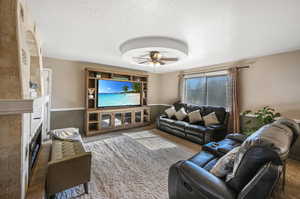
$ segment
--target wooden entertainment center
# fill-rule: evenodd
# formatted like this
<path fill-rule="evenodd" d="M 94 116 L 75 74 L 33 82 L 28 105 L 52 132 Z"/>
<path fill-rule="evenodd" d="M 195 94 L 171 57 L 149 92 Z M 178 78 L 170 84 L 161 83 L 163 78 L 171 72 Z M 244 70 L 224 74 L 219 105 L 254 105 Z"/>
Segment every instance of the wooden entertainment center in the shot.
<path fill-rule="evenodd" d="M 86 68 L 85 71 L 86 84 L 85 95 L 86 106 L 85 123 L 85 134 L 88 136 L 123 129 L 125 129 L 143 126 L 150 124 L 150 109 L 147 105 L 148 89 L 148 75 L 135 74 L 131 73 L 110 71 L 101 69 L 98 70 L 94 68 Z M 140 84 L 140 106 L 130 106 L 108 107 L 103 107 L 99 108 L 97 105 L 98 96 L 98 80 L 110 80 L 131 82 Z"/>

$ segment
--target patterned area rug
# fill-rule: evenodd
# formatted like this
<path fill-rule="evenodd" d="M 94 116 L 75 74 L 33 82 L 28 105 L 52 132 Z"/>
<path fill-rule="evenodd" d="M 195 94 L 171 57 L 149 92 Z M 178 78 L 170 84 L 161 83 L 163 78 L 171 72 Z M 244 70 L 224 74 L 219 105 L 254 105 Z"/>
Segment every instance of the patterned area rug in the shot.
<path fill-rule="evenodd" d="M 86 143 L 86 148 L 92 152 L 92 178 L 89 184 L 89 194 L 84 194 L 83 185 L 67 190 L 56 195 L 56 199 L 65 199 L 69 198 L 84 199 L 168 199 L 168 170 L 171 165 L 179 160 L 186 159 L 194 155 L 185 149 L 157 135 L 150 130 L 131 133 L 124 133 L 118 136 L 111 137 L 100 140 L 94 142 Z"/>

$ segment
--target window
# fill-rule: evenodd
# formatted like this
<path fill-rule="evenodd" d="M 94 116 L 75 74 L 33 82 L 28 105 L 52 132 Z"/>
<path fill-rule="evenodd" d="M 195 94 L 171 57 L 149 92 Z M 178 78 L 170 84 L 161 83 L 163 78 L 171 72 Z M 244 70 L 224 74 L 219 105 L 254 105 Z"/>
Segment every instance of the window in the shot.
<path fill-rule="evenodd" d="M 228 89 L 229 79 L 227 73 L 221 74 L 209 74 L 194 76 L 189 76 L 185 77 L 184 82 L 184 102 L 187 103 L 199 105 L 204 105 L 219 106 L 228 107 Z"/>

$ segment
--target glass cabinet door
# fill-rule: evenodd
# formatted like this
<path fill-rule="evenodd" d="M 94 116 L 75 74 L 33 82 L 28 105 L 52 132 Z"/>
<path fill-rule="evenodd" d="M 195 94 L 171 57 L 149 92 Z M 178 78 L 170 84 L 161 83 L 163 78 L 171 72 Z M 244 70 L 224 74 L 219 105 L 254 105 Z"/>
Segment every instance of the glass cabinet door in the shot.
<path fill-rule="evenodd" d="M 101 116 L 101 120 L 100 122 L 101 128 L 107 128 L 111 127 L 112 120 L 111 115 L 111 114 L 106 113 L 102 113 Z"/>
<path fill-rule="evenodd" d="M 132 113 L 131 112 L 127 112 L 126 114 L 125 112 L 124 121 L 125 126 L 126 125 L 130 125 L 132 122 Z"/>
<path fill-rule="evenodd" d="M 150 120 L 150 111 L 146 109 L 144 111 L 144 122 L 149 122 Z"/>
<path fill-rule="evenodd" d="M 137 111 L 136 113 L 135 111 L 135 123 L 141 123 L 142 121 L 142 112 L 141 111 Z"/>
<path fill-rule="evenodd" d="M 115 116 L 114 123 L 115 127 L 118 127 L 123 125 L 122 117 L 122 113 L 116 113 Z"/>

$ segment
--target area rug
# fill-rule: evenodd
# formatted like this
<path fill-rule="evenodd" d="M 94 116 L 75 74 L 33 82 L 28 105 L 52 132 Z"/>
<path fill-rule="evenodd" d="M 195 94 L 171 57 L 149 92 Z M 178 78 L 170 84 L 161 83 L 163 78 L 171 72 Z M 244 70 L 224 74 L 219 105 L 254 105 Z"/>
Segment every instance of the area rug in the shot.
<path fill-rule="evenodd" d="M 89 194 L 83 194 L 83 187 L 79 186 L 55 195 L 57 199 L 75 198 L 78 199 L 168 199 L 168 170 L 171 165 L 180 160 L 186 159 L 194 155 L 182 147 L 163 138 L 152 132 L 151 130 L 137 132 L 129 133 L 124 133 L 117 136 L 110 137 L 92 142 L 86 143 L 85 147 L 92 152 L 92 169 L 90 186 L 89 190 Z"/>

